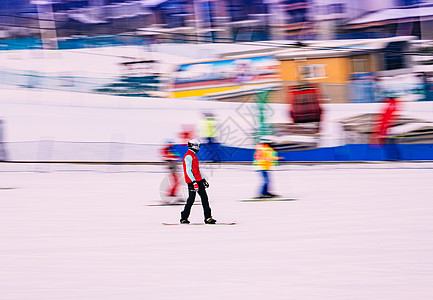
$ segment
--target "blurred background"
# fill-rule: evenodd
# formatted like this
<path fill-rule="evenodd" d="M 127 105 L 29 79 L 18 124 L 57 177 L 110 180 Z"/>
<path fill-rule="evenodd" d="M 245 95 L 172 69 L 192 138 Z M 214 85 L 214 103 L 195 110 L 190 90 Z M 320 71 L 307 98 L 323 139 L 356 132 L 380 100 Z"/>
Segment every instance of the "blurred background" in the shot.
<path fill-rule="evenodd" d="M 268 138 L 286 161 L 335 160 L 433 160 L 431 149 L 433 134 L 431 101 L 433 93 L 433 1 L 409 0 L 364 1 L 328 0 L 143 0 L 139 1 L 103 0 L 0 0 L 0 86 L 3 90 L 1 101 L 6 105 L 2 111 L 2 127 L 3 161 L 31 161 L 38 160 L 61 161 L 157 161 L 160 157 L 158 149 L 169 138 L 181 153 L 188 137 L 199 136 L 201 120 L 209 113 L 214 116 L 212 139 L 219 145 L 208 148 L 219 152 L 219 161 L 251 161 L 255 145 L 262 136 Z M 45 104 L 50 110 L 37 106 L 26 117 L 17 114 L 30 104 Z M 204 160 L 215 161 L 214 155 L 202 154 Z M 93 107 L 92 117 L 84 118 L 90 111 L 85 107 Z M 144 128 L 154 133 L 137 132 L 137 128 Z M 82 110 L 73 112 L 67 109 L 73 106 Z M 84 147 L 81 143 L 98 143 Z"/>
<path fill-rule="evenodd" d="M 1 299 L 77 300 L 196 299 L 403 300 L 432 299 L 433 257 L 432 231 L 433 107 L 433 0 L 0 0 L 0 225 Z M 187 150 L 187 141 L 200 138 L 200 167 L 210 185 L 209 195 L 213 216 L 219 223 L 236 222 L 237 226 L 163 226 L 161 222 L 177 223 L 188 193 L 181 161 Z M 191 215 L 191 222 L 203 222 L 199 196 Z"/>

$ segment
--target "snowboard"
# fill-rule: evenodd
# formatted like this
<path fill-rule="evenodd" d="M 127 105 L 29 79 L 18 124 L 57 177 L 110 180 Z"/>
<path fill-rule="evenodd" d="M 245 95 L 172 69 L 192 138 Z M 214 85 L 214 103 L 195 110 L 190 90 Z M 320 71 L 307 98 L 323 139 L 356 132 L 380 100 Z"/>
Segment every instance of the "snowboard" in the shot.
<path fill-rule="evenodd" d="M 293 201 L 297 200 L 293 198 L 277 197 L 273 197 L 271 198 L 259 198 L 243 199 L 239 201 L 244 202 L 255 202 L 272 201 Z"/>
<path fill-rule="evenodd" d="M 186 202 L 177 202 L 173 203 L 157 203 L 149 204 L 146 206 L 185 206 Z M 196 201 L 193 205 L 202 205 L 200 201 Z"/>
<path fill-rule="evenodd" d="M 149 204 L 146 206 L 185 206 L 185 203 L 156 203 L 154 204 Z"/>
<path fill-rule="evenodd" d="M 172 226 L 175 225 L 207 225 L 211 226 L 216 225 L 235 225 L 238 223 L 234 222 L 218 222 L 214 224 L 197 223 L 184 224 L 178 223 L 168 223 L 164 222 L 161 224 L 166 225 Z"/>

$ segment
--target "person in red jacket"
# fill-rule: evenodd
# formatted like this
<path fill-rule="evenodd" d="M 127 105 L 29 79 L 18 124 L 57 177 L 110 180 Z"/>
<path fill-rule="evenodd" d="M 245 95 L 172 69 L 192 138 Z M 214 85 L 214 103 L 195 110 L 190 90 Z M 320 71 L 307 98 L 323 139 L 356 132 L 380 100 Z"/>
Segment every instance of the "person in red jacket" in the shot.
<path fill-rule="evenodd" d="M 399 104 L 397 99 L 393 97 L 386 98 L 383 102 L 387 104 L 384 109 L 379 115 L 379 120 L 378 118 L 377 124 L 372 136 L 372 144 L 376 144 L 383 145 L 386 141 L 389 136 L 389 132 L 394 123 L 395 122 Z"/>
<path fill-rule="evenodd" d="M 188 220 L 192 206 L 195 200 L 196 195 L 197 191 L 199 195 L 200 195 L 204 213 L 204 220 L 206 224 L 215 224 L 216 220 L 212 218 L 211 211 L 209 204 L 208 197 L 205 189 L 209 187 L 208 183 L 201 173 L 199 166 L 199 161 L 196 155 L 200 148 L 200 141 L 197 139 L 193 139 L 188 142 L 188 150 L 183 159 L 183 167 L 185 180 L 188 186 L 189 196 L 186 204 L 183 211 L 181 212 L 181 216 L 180 223 L 185 224 L 190 224 L 189 220 Z"/>
<path fill-rule="evenodd" d="M 180 161 L 180 155 L 175 151 L 174 146 L 174 142 L 169 139 L 162 149 L 160 149 L 160 153 L 162 158 L 166 163 L 169 171 L 168 179 L 169 183 L 169 186 L 163 197 L 163 201 L 167 204 L 172 204 L 185 202 L 178 197 L 178 191 L 180 183 L 180 177 L 178 173 L 178 169 L 177 162 Z"/>
<path fill-rule="evenodd" d="M 386 105 L 383 111 L 379 114 L 379 118 L 375 129 L 373 133 L 372 132 L 371 144 L 375 145 L 379 145 L 383 146 L 386 154 L 386 160 L 396 161 L 400 159 L 400 153 L 397 140 L 391 133 L 392 128 L 398 120 L 398 113 L 400 104 L 397 98 L 393 97 L 389 97 L 383 101 L 387 104 Z"/>

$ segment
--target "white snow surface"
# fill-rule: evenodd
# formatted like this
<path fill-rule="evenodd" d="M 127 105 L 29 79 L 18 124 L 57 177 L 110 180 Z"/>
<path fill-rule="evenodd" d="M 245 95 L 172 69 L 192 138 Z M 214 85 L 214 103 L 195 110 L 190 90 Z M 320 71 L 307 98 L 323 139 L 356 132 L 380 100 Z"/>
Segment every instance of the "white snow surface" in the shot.
<path fill-rule="evenodd" d="M 259 187 L 259 175 L 248 165 L 203 166 L 211 186 L 208 190 L 214 218 L 222 222 L 237 221 L 236 226 L 163 226 L 162 222 L 178 222 L 182 206 L 160 207 L 147 205 L 158 202 L 158 188 L 165 175 L 163 166 L 137 166 L 10 164 L 3 163 L 0 167 L 0 238 L 2 242 L 0 249 L 0 298 L 11 300 L 72 300 L 211 299 L 244 299 L 361 300 L 370 299 L 393 300 L 429 299 L 433 293 L 433 218 L 432 185 L 433 163 L 391 163 L 316 165 L 284 165 L 272 173 L 274 191 L 280 195 L 296 197 L 297 201 L 251 203 L 238 201 L 255 195 Z M 190 221 L 202 222 L 202 206 L 194 205 Z"/>

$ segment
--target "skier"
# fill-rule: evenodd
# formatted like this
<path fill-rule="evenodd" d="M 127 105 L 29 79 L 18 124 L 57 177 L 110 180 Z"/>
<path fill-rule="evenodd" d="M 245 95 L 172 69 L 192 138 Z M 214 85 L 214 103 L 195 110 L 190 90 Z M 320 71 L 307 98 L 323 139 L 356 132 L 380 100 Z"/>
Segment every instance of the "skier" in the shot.
<path fill-rule="evenodd" d="M 179 176 L 177 171 L 178 169 L 176 162 L 179 161 L 180 155 L 175 151 L 174 146 L 174 141 L 168 140 L 164 146 L 160 151 L 162 159 L 166 162 L 169 173 L 168 177 L 170 186 L 169 187 L 166 194 L 167 198 L 166 202 L 169 204 L 181 203 L 185 201 L 179 198 L 177 200 L 178 191 L 180 180 Z"/>
<path fill-rule="evenodd" d="M 188 142 L 188 150 L 183 159 L 183 164 L 184 174 L 185 180 L 188 186 L 189 196 L 186 204 L 183 211 L 181 212 L 181 216 L 180 223 L 184 224 L 188 224 L 190 223 L 188 219 L 193 204 L 195 200 L 196 192 L 200 195 L 204 213 L 204 222 L 207 224 L 215 224 L 216 220 L 212 218 L 211 211 L 209 204 L 208 197 L 205 189 L 209 187 L 208 183 L 201 173 L 199 167 L 199 161 L 196 154 L 199 150 L 200 146 L 200 141 L 197 139 L 193 139 Z"/>
<path fill-rule="evenodd" d="M 272 168 L 272 167 L 276 165 L 276 161 L 281 158 L 277 156 L 275 151 L 269 146 L 269 141 L 265 139 L 261 139 L 257 145 L 256 150 L 254 154 L 254 164 L 261 173 L 263 178 L 263 184 L 260 195 L 259 194 L 258 198 L 272 198 L 278 196 L 269 192 L 269 188 L 270 182 L 269 172 Z"/>
<path fill-rule="evenodd" d="M 215 117 L 213 113 L 204 112 L 203 119 L 201 119 L 199 125 L 200 137 L 206 140 L 205 148 L 209 153 L 210 159 L 214 162 L 220 162 L 219 151 L 219 144 L 216 140 L 217 132 L 217 122 Z"/>
<path fill-rule="evenodd" d="M 3 124 L 4 124 L 2 119 L 0 119 L 0 161 L 7 161 L 7 155 L 3 139 Z"/>
<path fill-rule="evenodd" d="M 400 159 L 400 153 L 397 144 L 396 138 L 392 135 L 391 131 L 396 122 L 398 118 L 397 114 L 399 109 L 399 102 L 397 98 L 390 96 L 383 101 L 387 104 L 382 113 L 379 114 L 379 119 L 377 123 L 375 131 L 371 134 L 371 144 L 383 145 L 387 156 L 387 160 L 395 161 Z"/>

